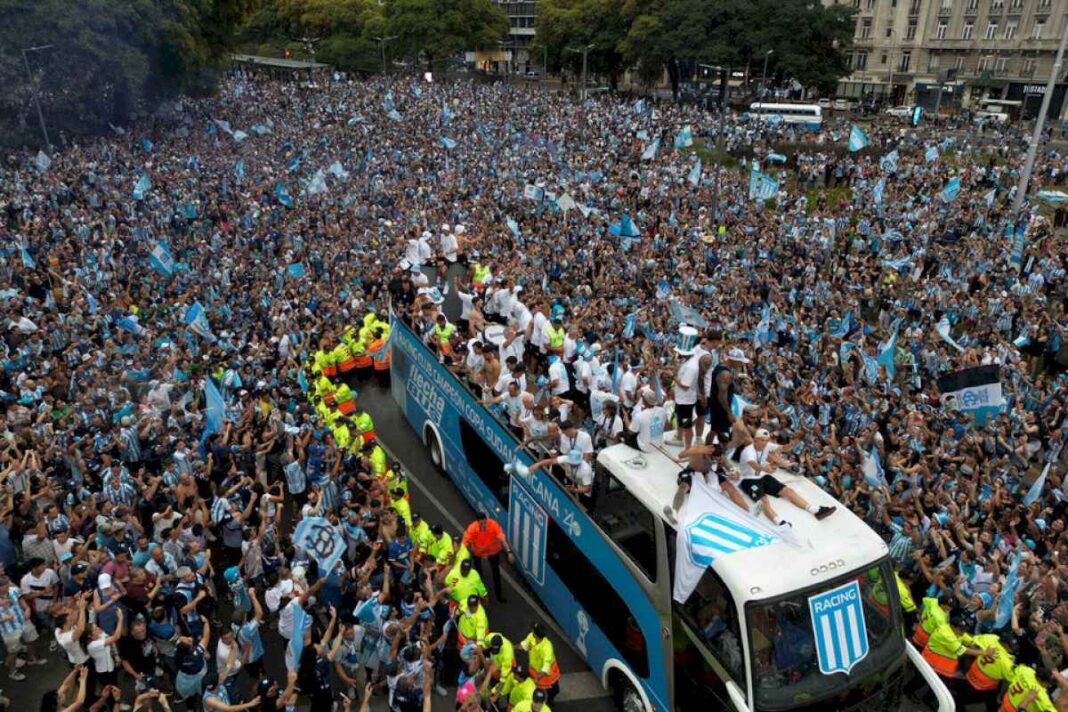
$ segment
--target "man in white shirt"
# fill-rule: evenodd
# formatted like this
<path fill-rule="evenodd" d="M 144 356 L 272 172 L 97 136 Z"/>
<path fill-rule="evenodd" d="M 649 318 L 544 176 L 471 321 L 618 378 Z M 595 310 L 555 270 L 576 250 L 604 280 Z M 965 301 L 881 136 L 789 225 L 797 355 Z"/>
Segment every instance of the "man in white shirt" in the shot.
<path fill-rule="evenodd" d="M 641 374 L 640 370 L 641 364 L 636 361 L 629 363 L 629 367 L 621 376 L 617 374 L 613 377 L 618 379 L 618 389 L 621 401 L 625 408 L 633 408 L 637 402 Z"/>
<path fill-rule="evenodd" d="M 561 396 L 568 392 L 571 388 L 570 382 L 565 365 L 559 356 L 554 354 L 549 356 L 549 366 L 548 373 L 550 389 L 553 395 Z"/>
<path fill-rule="evenodd" d="M 741 455 L 739 489 L 760 506 L 767 517 L 779 526 L 791 525 L 773 510 L 768 497 L 783 497 L 796 506 L 807 511 L 819 520 L 825 519 L 836 511 L 836 507 L 819 506 L 811 505 L 793 490 L 779 482 L 771 473 L 786 464 L 778 454 L 778 446 L 770 441 L 770 433 L 762 428 L 755 432 L 753 442 L 744 448 Z"/>
<path fill-rule="evenodd" d="M 25 600 L 32 603 L 32 609 L 37 618 L 46 615 L 49 609 L 55 602 L 60 582 L 59 577 L 53 569 L 47 567 L 45 561 L 39 558 L 35 558 L 26 563 L 29 569 L 20 581 L 20 589 Z"/>
<path fill-rule="evenodd" d="M 678 368 L 674 386 L 674 399 L 679 433 L 683 449 L 688 449 L 692 444 L 695 406 L 698 398 L 698 385 L 701 369 L 701 355 L 696 353 L 692 350 L 680 350 L 676 346 L 676 351 L 683 360 Z"/>
<path fill-rule="evenodd" d="M 642 391 L 642 399 L 644 406 L 630 421 L 624 441 L 628 445 L 647 453 L 657 450 L 663 445 L 665 427 L 667 422 L 667 414 L 665 409 L 657 403 L 655 393 L 648 389 Z"/>

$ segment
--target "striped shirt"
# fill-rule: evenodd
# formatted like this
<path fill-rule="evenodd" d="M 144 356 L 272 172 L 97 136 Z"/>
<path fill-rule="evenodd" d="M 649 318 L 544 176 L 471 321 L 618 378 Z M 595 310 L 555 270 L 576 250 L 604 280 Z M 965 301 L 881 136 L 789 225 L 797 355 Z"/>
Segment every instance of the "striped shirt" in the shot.
<path fill-rule="evenodd" d="M 10 587 L 5 598 L 0 603 L 0 634 L 4 637 L 13 637 L 21 633 L 24 627 L 25 619 L 19 600 L 19 590 L 15 587 Z"/>
<path fill-rule="evenodd" d="M 123 459 L 127 462 L 139 462 L 142 456 L 142 452 L 139 435 L 135 427 L 126 427 L 121 430 L 121 437 L 123 453 Z"/>
<path fill-rule="evenodd" d="M 109 478 L 109 480 L 102 489 L 103 494 L 108 500 L 117 505 L 121 504 L 129 507 L 133 506 L 137 498 L 137 490 L 129 483 L 120 481 L 116 487 Z"/>

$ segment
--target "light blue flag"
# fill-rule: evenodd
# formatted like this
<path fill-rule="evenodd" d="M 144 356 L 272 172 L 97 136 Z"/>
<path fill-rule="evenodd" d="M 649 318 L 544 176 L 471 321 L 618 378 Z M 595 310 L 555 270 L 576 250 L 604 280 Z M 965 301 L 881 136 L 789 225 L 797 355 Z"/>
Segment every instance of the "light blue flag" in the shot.
<path fill-rule="evenodd" d="M 886 478 L 879 453 L 878 448 L 873 446 L 870 452 L 865 454 L 863 466 L 863 474 L 866 482 L 870 487 L 877 488 L 884 488 L 889 490 L 889 484 Z"/>
<path fill-rule="evenodd" d="M 756 327 L 752 335 L 752 342 L 757 349 L 764 344 L 770 343 L 772 330 L 771 325 L 770 305 L 765 303 L 762 310 L 761 318 Z"/>
<path fill-rule="evenodd" d="M 655 296 L 659 300 L 663 300 L 667 298 L 670 292 L 670 285 L 665 277 L 661 277 L 657 284 Z"/>
<path fill-rule="evenodd" d="M 769 163 L 775 163 L 784 164 L 787 160 L 785 155 L 778 153 L 773 152 L 767 155 L 766 160 Z"/>
<path fill-rule="evenodd" d="M 638 228 L 627 214 L 623 214 L 619 221 L 610 225 L 609 229 L 609 233 L 616 237 L 629 238 L 635 238 L 640 237 L 640 232 Z"/>
<path fill-rule="evenodd" d="M 997 188 L 995 187 L 990 190 L 989 192 L 984 195 L 984 201 L 988 209 L 992 208 L 996 198 Z"/>
<path fill-rule="evenodd" d="M 300 279 L 304 277 L 306 273 L 303 264 L 298 262 L 288 265 L 287 270 L 287 276 L 296 279 Z"/>
<path fill-rule="evenodd" d="M 315 195 L 327 192 L 328 188 L 326 183 L 324 171 L 319 168 L 306 185 L 306 190 L 309 195 Z"/>
<path fill-rule="evenodd" d="M 936 146 L 931 146 L 926 149 L 925 154 L 925 163 L 931 163 L 935 161 L 939 158 L 939 152 Z"/>
<path fill-rule="evenodd" d="M 357 115 L 352 117 L 348 119 L 347 124 L 349 126 L 353 126 L 363 122 L 362 117 Z"/>
<path fill-rule="evenodd" d="M 350 175 L 349 171 L 344 170 L 340 161 L 335 161 L 327 168 L 327 172 L 339 179 L 347 179 Z"/>
<path fill-rule="evenodd" d="M 872 190 L 872 197 L 875 205 L 880 205 L 882 204 L 885 188 L 885 178 L 880 178 Z"/>
<path fill-rule="evenodd" d="M 291 172 L 296 171 L 300 166 L 302 161 L 301 156 L 297 155 L 290 159 L 287 164 L 287 170 Z"/>
<path fill-rule="evenodd" d="M 898 332 L 895 330 L 888 341 L 882 345 L 877 359 L 877 363 L 885 368 L 888 375 L 891 379 L 895 375 L 894 356 Z"/>
<path fill-rule="evenodd" d="M 906 255 L 899 258 L 884 260 L 884 265 L 895 270 L 900 271 L 910 263 L 911 259 L 911 255 Z"/>
<path fill-rule="evenodd" d="M 846 315 L 843 318 L 837 328 L 830 332 L 830 336 L 837 338 L 844 338 L 848 335 L 852 328 L 852 316 L 851 311 L 847 311 Z"/>
<path fill-rule="evenodd" d="M 142 144 L 143 150 L 147 153 L 151 153 L 153 149 L 153 143 L 146 137 L 142 139 Z"/>
<path fill-rule="evenodd" d="M 960 192 L 960 177 L 955 176 L 949 180 L 941 192 L 941 200 L 945 203 L 953 202 L 958 196 Z"/>
<path fill-rule="evenodd" d="M 637 312 L 626 315 L 624 326 L 622 333 L 622 337 L 628 340 L 633 339 L 636 329 Z"/>
<path fill-rule="evenodd" d="M 693 145 L 692 129 L 690 125 L 686 125 L 676 135 L 674 143 L 676 149 L 679 149 L 689 147 Z"/>
<path fill-rule="evenodd" d="M 851 126 L 848 143 L 848 147 L 851 152 L 856 152 L 861 150 L 869 144 L 869 140 L 863 131 L 855 124 Z"/>
<path fill-rule="evenodd" d="M 392 89 L 388 89 L 384 97 L 383 102 L 383 108 L 388 111 L 394 107 L 394 105 Z"/>
<path fill-rule="evenodd" d="M 86 298 L 88 312 L 92 316 L 96 315 L 99 307 L 97 299 L 86 289 L 82 288 Z"/>
<path fill-rule="evenodd" d="M 51 158 L 42 150 L 40 150 L 34 160 L 34 164 L 38 171 L 43 173 L 48 169 L 51 164 Z"/>
<path fill-rule="evenodd" d="M 739 394 L 735 393 L 732 398 L 731 405 L 730 403 L 732 415 L 736 418 L 741 416 L 747 408 L 751 407 L 753 404 L 747 401 L 741 396 Z"/>
<path fill-rule="evenodd" d="M 882 170 L 888 173 L 896 173 L 897 167 L 897 163 L 899 156 L 898 151 L 895 149 L 881 158 L 879 164 Z"/>
<path fill-rule="evenodd" d="M 288 208 L 292 208 L 294 204 L 292 197 L 288 193 L 282 183 L 278 181 L 275 188 L 275 197 L 281 204 Z"/>
<path fill-rule="evenodd" d="M 132 195 L 135 200 L 143 200 L 151 188 L 151 183 L 147 173 L 143 171 L 135 184 Z"/>
<path fill-rule="evenodd" d="M 399 122 L 403 121 L 402 115 L 395 109 L 390 109 L 386 114 L 387 118 Z"/>
<path fill-rule="evenodd" d="M 876 382 L 878 378 L 878 362 L 862 350 L 863 349 L 857 349 L 862 357 L 863 370 L 862 375 L 869 384 L 872 384 Z"/>
<path fill-rule="evenodd" d="M 850 351 L 854 348 L 854 344 L 848 341 L 843 341 L 839 347 L 839 364 L 844 366 L 848 358 Z"/>
<path fill-rule="evenodd" d="M 754 165 L 750 172 L 749 185 L 749 199 L 756 201 L 763 201 L 774 198 L 779 193 L 779 182 L 763 173 Z"/>
<path fill-rule="evenodd" d="M 35 261 L 26 249 L 24 245 L 20 244 L 20 255 L 22 263 L 27 269 L 36 269 L 36 265 Z"/>
<path fill-rule="evenodd" d="M 515 220 L 509 216 L 506 216 L 505 223 L 515 238 L 521 238 L 520 228 L 516 220 Z"/>
<path fill-rule="evenodd" d="M 251 132 L 257 135 L 261 136 L 271 134 L 271 130 L 267 127 L 260 123 L 255 123 L 250 129 Z"/>
<path fill-rule="evenodd" d="M 156 271 L 163 276 L 168 277 L 172 276 L 174 269 L 174 260 L 173 256 L 165 242 L 159 240 L 150 253 L 149 258 L 150 266 Z"/>
<path fill-rule="evenodd" d="M 1025 506 L 1029 506 L 1038 500 L 1042 493 L 1050 467 L 1050 463 L 1047 463 L 1039 476 L 1032 484 L 1023 498 L 1022 501 Z"/>
<path fill-rule="evenodd" d="M 205 409 L 205 428 L 203 438 L 213 433 L 221 432 L 225 415 L 225 406 L 223 397 L 211 377 L 206 377 L 204 383 Z"/>
<path fill-rule="evenodd" d="M 657 137 L 648 144 L 641 156 L 641 160 L 654 160 L 658 152 L 661 138 Z"/>
<path fill-rule="evenodd" d="M 442 137 L 441 142 L 443 146 L 446 150 L 451 150 L 457 147 L 457 141 L 447 137 Z"/>
<path fill-rule="evenodd" d="M 634 115 L 640 115 L 644 112 L 645 108 L 645 103 L 643 99 L 639 99 L 633 104 L 632 108 Z"/>
<path fill-rule="evenodd" d="M 245 174 L 245 163 L 243 158 L 236 160 L 234 167 L 234 171 L 235 177 L 238 182 L 243 181 Z"/>
<path fill-rule="evenodd" d="M 334 569 L 347 547 L 344 537 L 340 530 L 323 517 L 306 517 L 300 521 L 294 531 L 292 539 L 294 546 L 298 547 L 315 559 L 319 566 L 319 576 L 325 576 Z"/>
<path fill-rule="evenodd" d="M 452 117 L 452 113 L 448 107 L 445 100 L 443 98 L 441 116 L 441 121 L 444 126 L 448 126 Z"/>
<path fill-rule="evenodd" d="M 691 185 L 696 186 L 700 183 L 702 168 L 702 162 L 699 157 L 689 172 L 687 179 Z"/>
<path fill-rule="evenodd" d="M 183 316 L 183 322 L 189 329 L 193 333 L 211 342 L 216 340 L 212 332 L 205 312 L 202 305 L 197 301 L 187 308 L 186 312 Z"/>
<path fill-rule="evenodd" d="M 1020 583 L 1018 572 L 1019 564 L 1021 560 L 1021 554 L 1017 551 L 1012 559 L 996 605 L 996 614 L 994 622 L 994 629 L 999 630 L 1010 624 L 1012 613 L 1015 603 L 1015 595 Z"/>
<path fill-rule="evenodd" d="M 144 328 L 139 323 L 135 316 L 131 315 L 127 315 L 116 320 L 115 325 L 119 328 L 136 336 L 140 336 L 144 332 Z"/>

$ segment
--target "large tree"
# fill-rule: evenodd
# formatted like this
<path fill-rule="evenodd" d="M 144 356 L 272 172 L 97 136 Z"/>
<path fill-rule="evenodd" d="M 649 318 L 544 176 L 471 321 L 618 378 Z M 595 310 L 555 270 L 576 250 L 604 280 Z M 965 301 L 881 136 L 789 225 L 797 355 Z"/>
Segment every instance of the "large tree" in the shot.
<path fill-rule="evenodd" d="M 490 0 L 391 0 L 386 6 L 386 26 L 390 36 L 396 36 L 395 47 L 399 55 L 415 58 L 421 57 L 431 67 L 466 50 L 485 49 L 498 49 L 498 43 L 505 39 L 509 27 L 507 15 Z"/>
<path fill-rule="evenodd" d="M 581 68 L 581 54 L 578 50 L 588 46 L 587 55 L 588 68 L 590 72 L 607 75 L 613 84 L 625 68 L 624 59 L 620 51 L 620 43 L 626 35 L 628 27 L 627 19 L 623 14 L 624 0 L 538 0 L 536 25 L 536 46 L 547 48 L 549 68 L 556 70 L 565 66 L 577 71 Z"/>

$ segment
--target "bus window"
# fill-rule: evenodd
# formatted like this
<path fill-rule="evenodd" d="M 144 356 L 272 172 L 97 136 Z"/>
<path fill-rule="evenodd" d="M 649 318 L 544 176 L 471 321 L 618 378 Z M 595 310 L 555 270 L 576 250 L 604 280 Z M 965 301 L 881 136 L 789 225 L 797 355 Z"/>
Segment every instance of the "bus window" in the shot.
<path fill-rule="evenodd" d="M 717 574 L 710 568 L 705 571 L 693 593 L 684 606 L 675 604 L 684 620 L 736 683 L 744 688 L 745 674 L 740 623 L 737 608 L 726 586 Z"/>
<path fill-rule="evenodd" d="M 652 583 L 656 581 L 657 563 L 655 525 L 653 514 L 599 463 L 595 462 L 595 504 L 590 507 L 589 514 L 610 539 L 620 547 Z"/>
<path fill-rule="evenodd" d="M 610 584 L 553 518 L 549 517 L 547 537 L 547 561 L 561 580 L 562 585 L 572 594 L 576 601 L 621 654 L 633 672 L 641 678 L 648 678 L 649 668 L 646 641 L 640 628 L 632 618 L 628 607 L 614 586 Z"/>
<path fill-rule="evenodd" d="M 465 418 L 459 417 L 459 428 L 461 443 L 466 461 L 468 465 L 503 506 L 507 509 L 508 503 L 508 491 L 510 479 L 504 469 L 504 465 L 494 451 L 482 438 L 470 423 Z"/>

